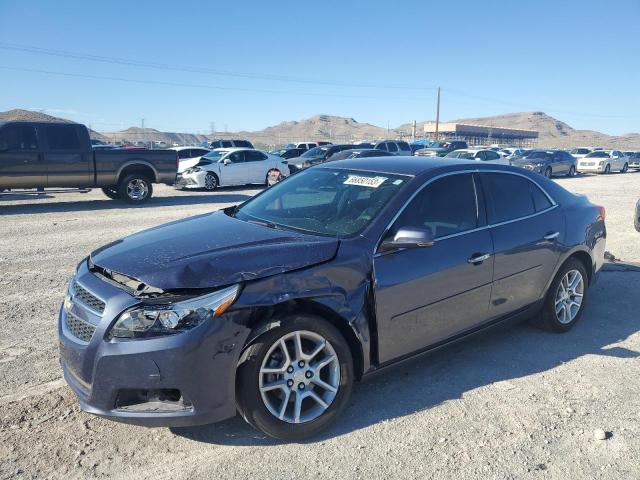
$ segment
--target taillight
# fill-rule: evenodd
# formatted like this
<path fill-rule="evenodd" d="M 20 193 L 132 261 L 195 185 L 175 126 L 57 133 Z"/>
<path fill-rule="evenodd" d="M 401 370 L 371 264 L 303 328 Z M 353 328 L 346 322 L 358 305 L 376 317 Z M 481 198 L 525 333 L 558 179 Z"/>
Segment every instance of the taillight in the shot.
<path fill-rule="evenodd" d="M 604 221 L 606 217 L 606 211 L 604 207 L 603 206 L 599 206 L 598 209 L 599 213 L 598 216 L 598 220 L 600 220 Z"/>

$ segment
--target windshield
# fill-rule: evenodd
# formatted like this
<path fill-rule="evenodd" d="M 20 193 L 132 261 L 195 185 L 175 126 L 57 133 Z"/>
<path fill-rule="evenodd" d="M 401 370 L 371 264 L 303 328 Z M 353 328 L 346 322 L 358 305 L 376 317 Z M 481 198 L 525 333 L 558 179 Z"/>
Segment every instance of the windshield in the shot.
<path fill-rule="evenodd" d="M 202 158 L 205 158 L 209 160 L 214 163 L 221 159 L 224 155 L 228 153 L 229 152 L 212 151 L 208 153 Z"/>
<path fill-rule="evenodd" d="M 321 156 L 327 151 L 329 147 L 323 146 L 321 147 L 315 147 L 311 149 L 304 153 L 301 157 L 307 157 L 305 158 L 313 157 L 313 158 Z"/>
<path fill-rule="evenodd" d="M 408 179 L 406 176 L 347 170 L 320 168 L 313 168 L 303 171 L 276 185 L 248 202 L 237 211 L 235 216 L 241 220 L 259 222 L 275 228 L 293 229 L 320 235 L 341 237 L 357 234 L 367 227 L 371 222 Z"/>
<path fill-rule="evenodd" d="M 587 154 L 585 158 L 609 158 L 609 154 L 607 152 L 601 151 L 595 151 L 588 154 Z"/>
<path fill-rule="evenodd" d="M 571 151 L 570 153 L 575 155 L 576 154 L 587 154 L 591 151 L 585 148 L 576 148 L 572 150 Z"/>
<path fill-rule="evenodd" d="M 473 159 L 475 154 L 473 152 L 463 151 L 453 151 L 446 155 L 446 157 L 451 158 L 469 159 Z"/>
<path fill-rule="evenodd" d="M 523 155 L 523 158 L 534 159 L 544 159 L 548 157 L 548 156 L 547 152 L 539 151 L 530 151 L 532 152 L 528 152 Z"/>

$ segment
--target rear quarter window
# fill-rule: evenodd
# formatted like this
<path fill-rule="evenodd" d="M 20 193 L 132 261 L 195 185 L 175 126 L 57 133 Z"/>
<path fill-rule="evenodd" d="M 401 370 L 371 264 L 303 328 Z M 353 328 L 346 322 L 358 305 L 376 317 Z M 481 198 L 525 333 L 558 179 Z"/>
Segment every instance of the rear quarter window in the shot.
<path fill-rule="evenodd" d="M 54 150 L 80 150 L 80 141 L 78 135 L 77 129 L 75 126 L 67 125 L 52 125 L 46 127 L 46 135 L 49 149 Z"/>
<path fill-rule="evenodd" d="M 531 182 L 523 176 L 510 174 L 486 173 L 481 175 L 482 183 L 484 191 L 488 200 L 488 221 L 492 224 L 500 223 L 524 217 L 536 213 L 536 210 L 530 187 Z"/>

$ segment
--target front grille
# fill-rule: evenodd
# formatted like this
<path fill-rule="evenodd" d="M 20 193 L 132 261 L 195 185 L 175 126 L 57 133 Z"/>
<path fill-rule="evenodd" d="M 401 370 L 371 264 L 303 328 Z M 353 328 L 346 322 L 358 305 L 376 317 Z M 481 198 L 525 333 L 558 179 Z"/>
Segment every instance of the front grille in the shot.
<path fill-rule="evenodd" d="M 70 333 L 77 338 L 82 341 L 88 343 L 91 339 L 95 331 L 96 327 L 93 325 L 83 320 L 67 310 L 65 320 L 66 326 Z"/>
<path fill-rule="evenodd" d="M 595 166 L 595 162 L 583 162 L 582 161 L 581 166 Z"/>
<path fill-rule="evenodd" d="M 100 314 L 104 312 L 105 307 L 105 303 L 101 300 L 85 289 L 75 281 L 74 281 L 72 285 L 72 294 L 74 298 L 87 307 L 96 312 Z"/>

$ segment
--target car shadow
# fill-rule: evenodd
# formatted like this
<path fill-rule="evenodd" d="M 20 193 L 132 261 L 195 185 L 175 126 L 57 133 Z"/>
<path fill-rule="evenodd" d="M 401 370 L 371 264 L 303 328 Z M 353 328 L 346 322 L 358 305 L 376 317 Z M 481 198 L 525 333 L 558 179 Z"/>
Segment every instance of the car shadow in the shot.
<path fill-rule="evenodd" d="M 212 193 L 205 193 L 199 192 L 194 195 L 183 195 L 168 197 L 152 197 L 148 202 L 141 205 L 131 205 L 119 200 L 113 200 L 108 198 L 63 202 L 54 202 L 40 203 L 36 201 L 46 198 L 52 198 L 51 196 L 35 197 L 31 195 L 19 195 L 11 197 L 7 194 L 4 199 L 17 200 L 34 198 L 34 203 L 3 205 L 0 201 L 0 215 L 24 215 L 32 214 L 88 211 L 133 208 L 143 209 L 172 206 L 178 206 L 229 203 L 240 203 L 250 199 L 253 195 L 235 193 L 231 190 L 220 190 Z M 4 197 L 0 194 L 0 199 Z"/>
<path fill-rule="evenodd" d="M 312 443 L 349 433 L 384 421 L 401 417 L 431 408 L 449 400 L 459 399 L 467 392 L 486 386 L 509 389 L 519 387 L 510 381 L 544 372 L 586 355 L 612 356 L 619 358 L 632 358 L 640 356 L 639 352 L 616 345 L 640 330 L 634 295 L 620 294 L 640 282 L 640 266 L 620 263 L 613 265 L 601 273 L 599 280 L 591 289 L 591 297 L 581 320 L 570 332 L 560 335 L 537 329 L 526 324 L 511 325 L 475 336 L 446 348 L 378 374 L 354 386 L 353 393 L 348 407 L 332 428 L 307 442 Z M 250 427 L 239 415 L 217 424 L 195 427 L 173 428 L 172 433 L 199 442 L 229 445 L 269 445 L 281 443 L 266 436 Z"/>

